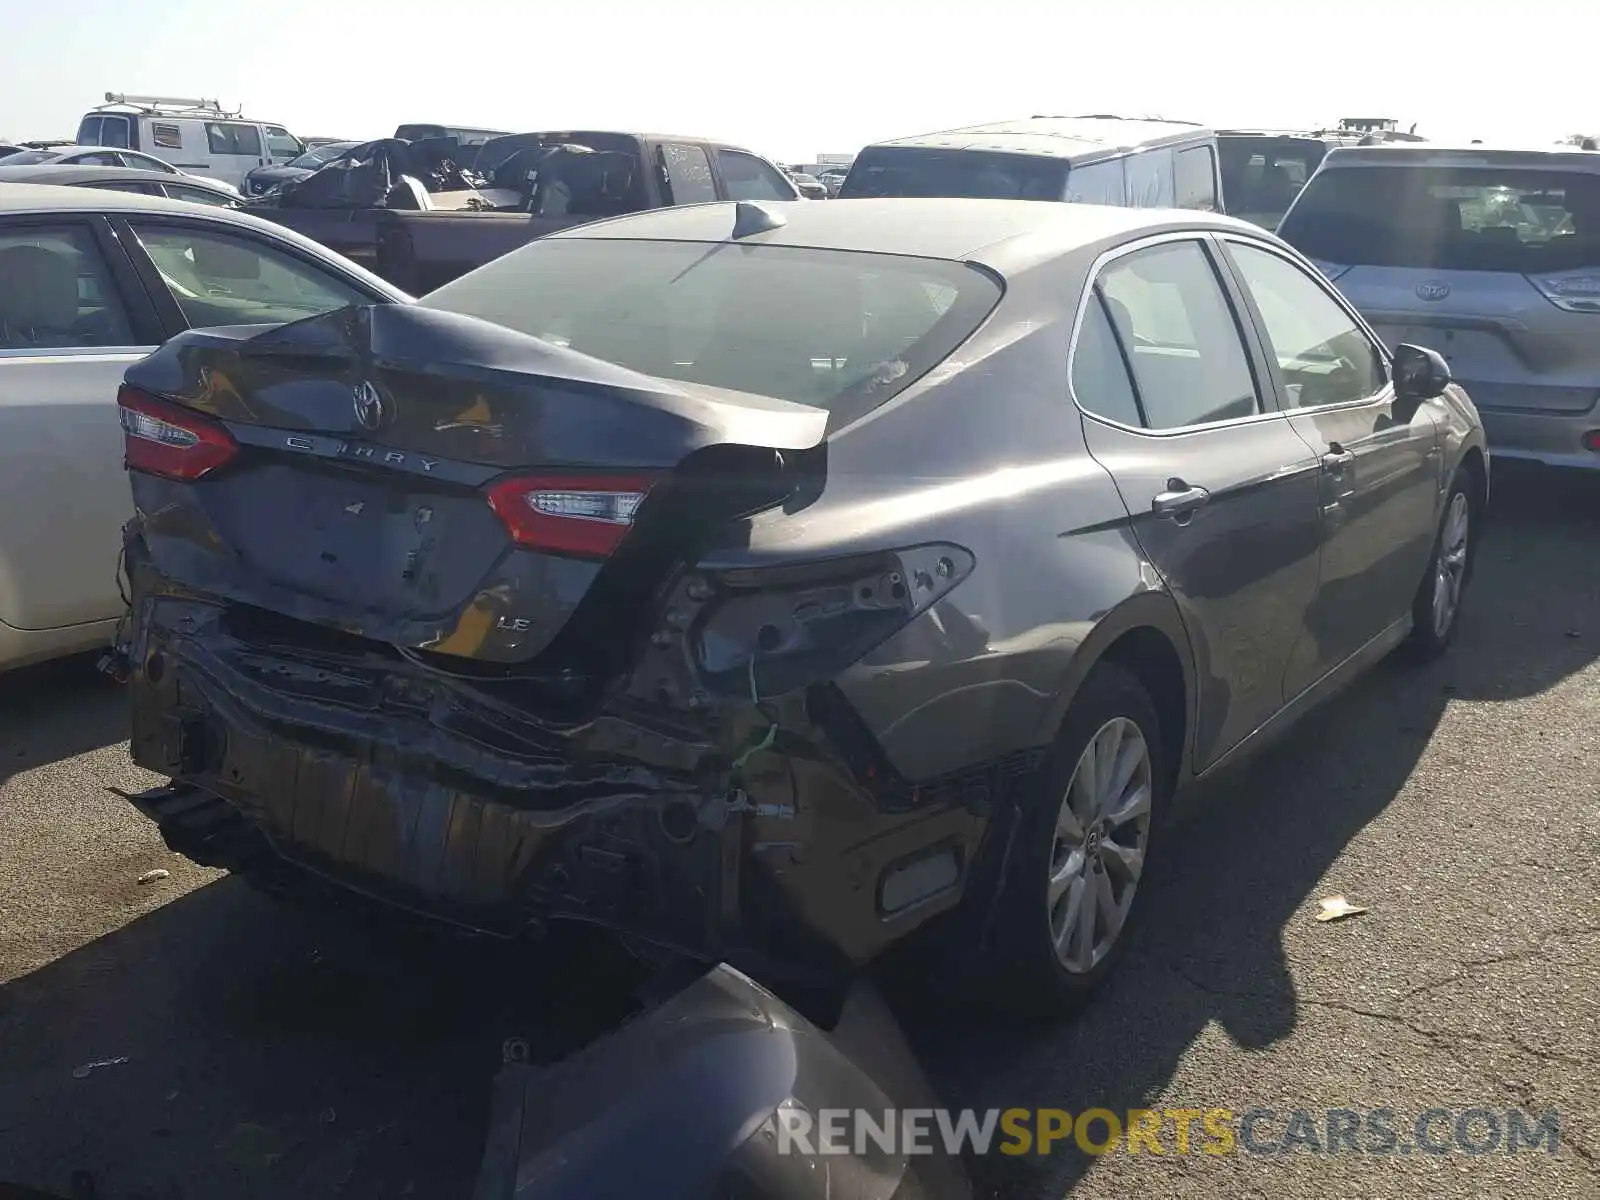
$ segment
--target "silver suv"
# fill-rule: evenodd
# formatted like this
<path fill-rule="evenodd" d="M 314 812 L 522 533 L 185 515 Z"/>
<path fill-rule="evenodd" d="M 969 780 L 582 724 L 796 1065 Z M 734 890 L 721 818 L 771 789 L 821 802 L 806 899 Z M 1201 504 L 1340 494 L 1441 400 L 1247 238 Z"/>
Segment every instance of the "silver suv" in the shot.
<path fill-rule="evenodd" d="M 1580 151 L 1453 149 L 1424 144 L 1333 149 L 1285 215 L 1277 232 L 1322 268 L 1390 346 L 1412 342 L 1439 350 L 1477 405 L 1494 455 L 1537 460 L 1551 465 L 1600 469 L 1600 154 Z"/>

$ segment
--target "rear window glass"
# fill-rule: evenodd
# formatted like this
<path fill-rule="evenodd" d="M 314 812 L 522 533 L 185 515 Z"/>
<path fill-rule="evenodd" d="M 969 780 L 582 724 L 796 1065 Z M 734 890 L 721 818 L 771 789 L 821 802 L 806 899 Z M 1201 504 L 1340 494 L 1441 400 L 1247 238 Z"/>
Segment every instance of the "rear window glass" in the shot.
<path fill-rule="evenodd" d="M 841 191 L 841 197 L 940 197 L 1054 200 L 1063 199 L 1068 168 L 1065 160 L 978 151 L 929 149 L 910 147 L 881 147 L 865 151 L 854 164 Z"/>
<path fill-rule="evenodd" d="M 123 116 L 105 116 L 102 120 L 99 145 L 117 148 L 129 148 L 131 140 L 130 119 Z"/>
<path fill-rule="evenodd" d="M 1564 171 L 1417 165 L 1328 169 L 1312 180 L 1282 223 L 1278 233 L 1308 257 L 1338 264 L 1537 273 L 1600 266 L 1600 175 Z"/>
<path fill-rule="evenodd" d="M 651 375 L 763 395 L 827 408 L 836 426 L 887 401 L 946 357 L 977 328 L 1001 297 L 1001 284 L 976 267 L 950 261 L 808 248 L 663 241 L 555 239 L 535 242 L 439 289 L 421 301 L 429 307 L 470 315 Z"/>
<path fill-rule="evenodd" d="M 1219 137 L 1220 165 L 1224 196 L 1229 212 L 1247 218 L 1257 218 L 1272 225 L 1288 208 L 1326 154 L 1327 144 L 1298 138 L 1270 137 Z"/>

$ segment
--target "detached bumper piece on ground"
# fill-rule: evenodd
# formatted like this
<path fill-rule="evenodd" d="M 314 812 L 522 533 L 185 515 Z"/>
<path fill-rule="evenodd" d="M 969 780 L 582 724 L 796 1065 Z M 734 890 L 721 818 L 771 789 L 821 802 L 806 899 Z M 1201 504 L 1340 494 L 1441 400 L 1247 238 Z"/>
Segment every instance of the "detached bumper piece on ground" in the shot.
<path fill-rule="evenodd" d="M 930 1094 L 888 1011 L 867 991 L 854 994 L 833 1034 L 825 1034 L 747 977 L 720 965 L 703 974 L 652 1011 L 573 1057 L 549 1068 L 509 1064 L 496 1082 L 486 1152 L 473 1200 L 633 1200 L 647 1176 L 650 1196 L 665 1200 L 820 1200 L 844 1196 L 857 1200 L 969 1200 L 974 1195 L 960 1159 L 936 1144 L 926 1156 L 891 1152 L 869 1140 L 866 1154 L 806 1154 L 778 1128 L 813 1127 L 821 1110 L 858 1110 L 880 1123 L 888 1113 L 933 1106 Z"/>

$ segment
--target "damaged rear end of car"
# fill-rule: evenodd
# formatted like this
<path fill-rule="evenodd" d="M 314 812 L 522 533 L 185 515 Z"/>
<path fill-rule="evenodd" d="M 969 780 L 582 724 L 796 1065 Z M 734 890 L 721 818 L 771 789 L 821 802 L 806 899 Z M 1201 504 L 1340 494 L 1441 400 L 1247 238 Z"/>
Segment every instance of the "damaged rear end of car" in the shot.
<path fill-rule="evenodd" d="M 182 335 L 130 370 L 119 400 L 136 511 L 124 537 L 133 615 L 124 644 L 133 708 L 132 757 L 173 782 L 136 800 L 174 849 L 206 865 L 335 884 L 475 931 L 517 937 L 561 920 L 586 922 L 701 961 L 728 961 L 766 978 L 835 983 L 892 939 L 883 918 L 951 885 L 931 847 L 972 844 L 981 821 L 957 803 L 929 823 L 925 790 L 899 787 L 870 736 L 828 679 L 916 618 L 972 570 L 962 547 L 930 544 L 746 571 L 698 569 L 708 549 L 738 545 L 756 514 L 803 507 L 825 479 L 828 414 L 822 407 L 643 374 L 471 317 L 419 306 L 355 307 L 274 329 L 204 330 Z"/>

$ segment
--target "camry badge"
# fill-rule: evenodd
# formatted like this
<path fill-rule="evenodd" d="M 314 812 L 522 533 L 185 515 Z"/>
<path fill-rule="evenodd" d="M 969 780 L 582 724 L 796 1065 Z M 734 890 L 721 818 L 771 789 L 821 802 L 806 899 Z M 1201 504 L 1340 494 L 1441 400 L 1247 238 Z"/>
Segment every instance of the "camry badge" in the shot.
<path fill-rule="evenodd" d="M 380 428 L 388 415 L 383 397 L 371 382 L 363 382 L 353 390 L 353 408 L 356 419 L 363 428 L 369 431 L 374 431 Z"/>

